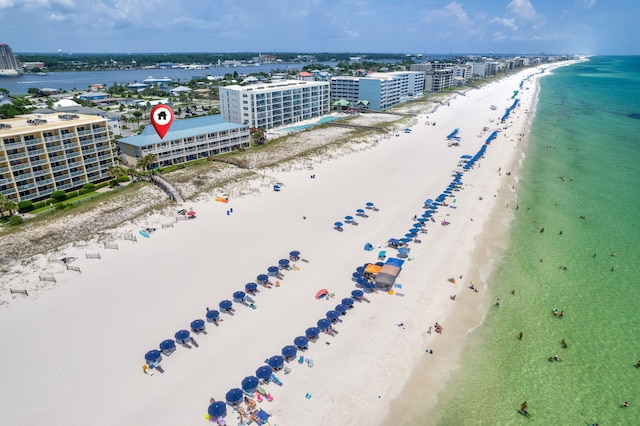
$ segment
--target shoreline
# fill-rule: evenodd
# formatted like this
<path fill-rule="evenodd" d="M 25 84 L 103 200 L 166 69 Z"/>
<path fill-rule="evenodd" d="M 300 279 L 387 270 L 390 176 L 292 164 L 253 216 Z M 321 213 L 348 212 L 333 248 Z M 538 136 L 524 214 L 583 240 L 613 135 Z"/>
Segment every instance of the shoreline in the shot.
<path fill-rule="evenodd" d="M 355 288 L 349 278 L 354 266 L 374 259 L 361 248 L 366 241 L 380 248 L 389 237 L 403 234 L 426 197 L 434 197 L 451 179 L 448 175 L 461 154 L 474 153 L 488 134 L 476 135 L 486 115 L 476 96 L 493 93 L 503 99 L 506 86 L 519 79 L 518 75 L 457 97 L 433 113 L 421 113 L 412 134 L 381 140 L 375 147 L 349 155 L 346 148 L 337 160 L 314 164 L 313 172 L 305 168 L 269 173 L 287 184 L 281 193 L 268 192 L 232 199 L 228 205 L 204 199 L 192 203 L 198 214 L 196 221 L 180 222 L 136 244 L 123 245 L 117 253 L 103 250 L 104 258 L 96 263 L 81 259 L 82 276 L 69 277 L 44 297 L 0 311 L 10 346 L 34 349 L 50 343 L 49 333 L 69 326 L 68 322 L 87 316 L 93 323 L 78 330 L 82 343 L 65 338 L 65 348 L 51 348 L 57 366 L 45 374 L 48 384 L 34 391 L 34 398 L 56 391 L 65 382 L 67 398 L 80 398 L 79 390 L 102 386 L 84 397 L 86 406 L 100 400 L 95 424 L 136 423 L 174 424 L 181 416 L 174 412 L 178 406 L 187 416 L 201 419 L 210 395 L 220 399 L 245 376 L 251 374 L 267 355 L 272 355 L 331 308 L 334 304 L 310 299 L 320 286 L 326 286 L 340 298 Z M 452 306 L 460 307 L 473 296 L 463 283 L 475 273 L 467 263 L 480 241 L 470 241 L 469 234 L 480 235 L 488 218 L 501 206 L 503 192 L 494 200 L 492 196 L 506 182 L 495 177 L 501 147 L 510 143 L 500 135 L 477 166 L 463 175 L 463 190 L 455 193 L 454 209 L 441 209 L 422 244 L 414 244 L 399 279 L 404 297 L 370 294 L 371 303 L 358 303 L 337 327 L 340 334 L 333 338 L 324 336 L 308 350 L 317 367 L 293 366 L 282 388 L 268 385 L 275 402 L 261 404 L 285 424 L 297 424 L 304 419 L 307 424 L 377 422 L 404 387 L 410 366 L 424 353 L 425 325 L 439 320 L 445 328 L 442 338 L 453 338 L 463 321 L 453 319 Z M 167 373 L 149 378 L 137 372 L 145 351 L 212 305 L 294 248 L 300 250 L 309 263 L 300 263 L 297 271 L 286 271 L 282 287 L 264 291 L 255 299 L 259 309 L 247 312 L 242 307 L 220 327 L 209 328 L 210 336 L 197 336 L 201 348 L 189 351 L 182 349 L 163 363 Z M 332 232 L 329 225 L 370 200 L 381 208 L 343 233 Z M 462 149 L 447 146 L 444 137 L 460 121 L 459 114 L 479 114 L 460 125 L 465 139 Z M 33 360 L 4 344 L 0 345 L 4 365 L 12 365 L 19 371 Z M 30 376 L 17 380 L 19 395 L 40 380 Z M 41 410 L 52 410 L 51 424 L 62 424 L 58 409 L 45 403 Z M 19 401 L 7 395 L 7 411 L 19 415 Z M 91 345 L 117 345 L 119 353 L 104 353 Z M 64 318 L 49 317 L 62 306 L 74 306 Z M 44 337 L 35 343 L 23 335 L 35 330 Z M 24 332 L 11 329 L 11 324 L 26 320 Z M 439 122 L 437 126 L 425 126 L 426 115 Z M 447 277 L 465 277 L 452 288 Z M 473 210 L 480 195 L 486 200 L 479 210 Z M 139 222 L 117 232 L 137 231 Z M 129 401 L 130 395 L 146 395 L 139 401 Z M 120 384 L 126 384 L 129 391 L 119 394 Z M 115 318 L 110 306 L 117 306 L 120 314 Z M 455 303 L 448 298 L 454 292 L 460 297 Z M 388 167 L 389 161 L 403 166 L 399 169 Z M 433 360 L 442 352 L 434 346 Z M 77 415 L 90 415 L 89 406 Z M 484 284 L 479 295 L 490 294 Z M 439 222 L 446 219 L 452 226 L 440 226 Z M 504 151 L 505 158 L 515 158 L 513 153 Z M 233 215 L 223 213 L 232 205 Z M 115 406 L 125 414 L 115 415 Z M 470 227 L 470 213 L 476 219 Z"/>
<path fill-rule="evenodd" d="M 487 314 L 494 306 L 495 299 L 492 295 L 491 282 L 508 248 L 511 224 L 515 218 L 517 207 L 517 187 L 528 147 L 530 130 L 535 117 L 540 87 L 540 78 L 536 77 L 533 87 L 532 97 L 527 111 L 518 111 L 525 116 L 518 129 L 512 129 L 524 135 L 513 147 L 515 151 L 509 159 L 507 166 L 501 165 L 502 172 L 509 171 L 509 175 L 505 175 L 496 190 L 497 196 L 492 210 L 485 220 L 481 230 L 474 238 L 474 248 L 470 257 L 471 261 L 464 276 L 466 285 L 471 281 L 478 287 L 478 282 L 482 283 L 482 290 L 480 294 L 472 294 L 473 298 L 456 299 L 459 303 L 450 308 L 448 318 L 457 318 L 453 328 L 449 328 L 446 336 L 438 336 L 438 344 L 434 343 L 432 338 L 426 342 L 428 347 L 438 347 L 439 357 L 434 356 L 424 360 L 418 357 L 410 369 L 409 377 L 400 393 L 389 405 L 389 409 L 385 418 L 380 424 L 422 425 L 426 419 L 438 420 L 436 408 L 442 397 L 446 397 L 447 390 L 461 373 L 463 368 L 464 351 L 474 347 L 475 331 L 482 326 Z M 552 67 L 550 71 L 561 66 L 568 66 L 576 62 L 571 62 Z"/>

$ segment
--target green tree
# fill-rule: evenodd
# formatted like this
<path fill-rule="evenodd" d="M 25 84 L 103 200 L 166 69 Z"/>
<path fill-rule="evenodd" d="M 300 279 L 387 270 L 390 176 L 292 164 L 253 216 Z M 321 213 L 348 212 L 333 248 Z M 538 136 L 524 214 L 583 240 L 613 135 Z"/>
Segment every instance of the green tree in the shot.
<path fill-rule="evenodd" d="M 148 154 L 137 161 L 136 167 L 140 169 L 145 174 L 149 172 L 152 166 L 157 160 L 157 156 L 154 154 Z"/>
<path fill-rule="evenodd" d="M 137 126 L 139 129 L 140 125 L 140 118 L 141 118 L 143 114 L 141 111 L 137 110 L 136 110 L 132 113 L 135 118 L 137 123 Z"/>
<path fill-rule="evenodd" d="M 2 215 L 2 219 L 3 218 L 12 216 L 17 209 L 17 204 L 3 194 L 0 194 L 0 211 Z"/>

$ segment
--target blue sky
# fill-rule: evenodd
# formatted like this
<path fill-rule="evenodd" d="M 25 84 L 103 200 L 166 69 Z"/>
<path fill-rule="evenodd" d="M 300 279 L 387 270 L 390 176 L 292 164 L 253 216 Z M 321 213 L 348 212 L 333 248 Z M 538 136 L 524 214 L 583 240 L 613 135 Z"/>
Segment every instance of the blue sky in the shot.
<path fill-rule="evenodd" d="M 0 43 L 10 44 L 15 52 L 58 52 L 145 52 L 321 52 L 466 53 L 527 53 L 640 54 L 640 1 L 632 0 L 299 0 L 0 0 Z"/>

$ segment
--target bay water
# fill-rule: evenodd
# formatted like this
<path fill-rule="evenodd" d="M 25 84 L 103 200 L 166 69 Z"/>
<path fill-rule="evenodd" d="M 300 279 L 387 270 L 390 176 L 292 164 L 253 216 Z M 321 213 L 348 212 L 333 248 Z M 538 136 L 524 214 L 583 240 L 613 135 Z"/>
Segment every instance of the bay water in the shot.
<path fill-rule="evenodd" d="M 502 425 L 535 423 L 549 425 L 637 425 L 640 418 L 640 350 L 640 63 L 640 57 L 613 57 L 597 56 L 588 61 L 557 69 L 541 80 L 538 104 L 517 188 L 518 205 L 510 231 L 508 249 L 498 261 L 489 285 L 494 299 L 501 298 L 500 306 L 492 306 L 484 321 L 467 342 L 461 368 L 456 372 L 441 397 L 435 410 L 423 419 L 423 424 L 456 425 Z M 517 410 L 526 400 L 530 416 L 524 416 Z M 629 408 L 621 407 L 624 401 L 629 401 Z M 550 361 L 556 354 L 561 361 Z M 564 315 L 554 315 L 555 308 Z"/>

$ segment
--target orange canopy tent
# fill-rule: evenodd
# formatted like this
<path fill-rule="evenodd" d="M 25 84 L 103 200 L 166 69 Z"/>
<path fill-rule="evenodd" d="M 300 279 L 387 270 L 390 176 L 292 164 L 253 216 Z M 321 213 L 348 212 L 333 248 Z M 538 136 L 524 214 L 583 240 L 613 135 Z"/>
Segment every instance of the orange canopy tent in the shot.
<path fill-rule="evenodd" d="M 365 269 L 364 272 L 376 275 L 379 273 L 382 267 L 374 264 L 368 264 Z"/>

